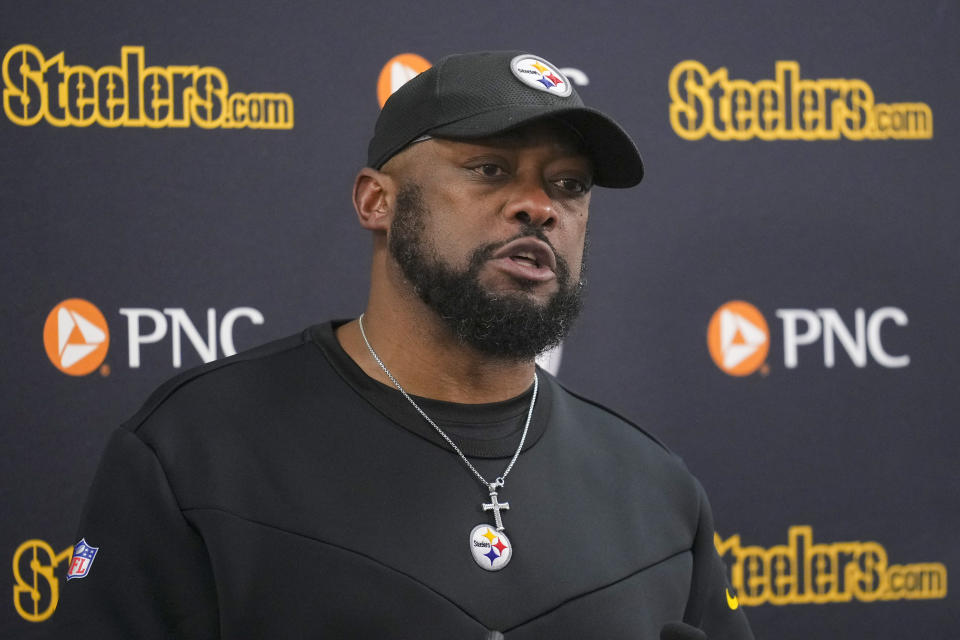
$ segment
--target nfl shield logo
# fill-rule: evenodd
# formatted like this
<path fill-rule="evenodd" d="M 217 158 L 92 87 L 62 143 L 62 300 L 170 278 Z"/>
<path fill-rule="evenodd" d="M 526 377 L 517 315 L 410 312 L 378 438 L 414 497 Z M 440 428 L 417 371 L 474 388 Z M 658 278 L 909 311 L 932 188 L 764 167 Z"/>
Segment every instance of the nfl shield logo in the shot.
<path fill-rule="evenodd" d="M 99 547 L 93 547 L 86 543 L 84 538 L 75 545 L 70 567 L 67 574 L 67 580 L 86 577 L 91 567 L 96 554 L 97 554 Z"/>

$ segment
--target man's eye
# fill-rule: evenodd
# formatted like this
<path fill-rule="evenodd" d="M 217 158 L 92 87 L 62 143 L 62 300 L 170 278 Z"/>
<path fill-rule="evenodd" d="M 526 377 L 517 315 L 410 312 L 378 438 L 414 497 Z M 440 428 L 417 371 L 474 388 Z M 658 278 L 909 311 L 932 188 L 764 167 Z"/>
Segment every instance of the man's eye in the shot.
<path fill-rule="evenodd" d="M 589 191 L 589 186 L 583 181 L 573 178 L 561 178 L 555 181 L 558 186 L 565 191 L 572 193 L 582 194 Z"/>
<path fill-rule="evenodd" d="M 505 172 L 498 164 L 486 163 L 474 167 L 473 170 L 484 177 L 497 177 L 504 174 Z"/>

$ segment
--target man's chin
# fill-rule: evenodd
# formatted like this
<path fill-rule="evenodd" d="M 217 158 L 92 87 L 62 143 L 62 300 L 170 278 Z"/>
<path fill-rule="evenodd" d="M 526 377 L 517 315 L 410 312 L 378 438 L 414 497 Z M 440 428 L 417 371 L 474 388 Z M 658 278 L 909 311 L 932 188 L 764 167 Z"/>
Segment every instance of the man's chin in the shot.
<path fill-rule="evenodd" d="M 455 296 L 443 296 L 448 305 L 432 306 L 446 322 L 461 341 L 490 356 L 517 361 L 530 359 L 561 340 L 569 329 L 579 310 L 579 291 L 561 289 L 556 282 L 549 287 L 552 291 L 543 291 L 544 283 L 533 283 L 533 289 L 515 283 L 505 286 L 488 287 L 475 280 L 472 285 L 467 284 L 458 290 Z"/>

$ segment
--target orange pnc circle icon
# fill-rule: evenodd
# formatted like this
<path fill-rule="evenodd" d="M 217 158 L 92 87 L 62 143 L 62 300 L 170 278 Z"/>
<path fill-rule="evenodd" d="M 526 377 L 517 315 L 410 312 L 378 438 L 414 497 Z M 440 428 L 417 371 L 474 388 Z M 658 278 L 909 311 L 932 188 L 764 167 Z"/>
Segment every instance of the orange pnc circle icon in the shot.
<path fill-rule="evenodd" d="M 91 373 L 103 363 L 109 347 L 109 331 L 105 318 L 98 308 L 87 300 L 72 297 L 57 304 L 48 315 L 44 327 L 44 344 L 48 358 L 61 372 L 74 376 L 82 376 Z"/>
<path fill-rule="evenodd" d="M 735 300 L 723 304 L 711 317 L 707 331 L 707 343 L 710 355 L 717 366 L 727 374 L 740 377 L 746 376 L 754 372 L 763 365 L 769 352 L 770 334 L 765 318 L 755 306 L 743 301 Z"/>
<path fill-rule="evenodd" d="M 392 94 L 404 84 L 415 76 L 431 67 L 431 63 L 419 55 L 411 53 L 405 53 L 394 56 L 386 63 L 379 74 L 377 85 L 377 95 L 379 104 L 381 108 Z"/>

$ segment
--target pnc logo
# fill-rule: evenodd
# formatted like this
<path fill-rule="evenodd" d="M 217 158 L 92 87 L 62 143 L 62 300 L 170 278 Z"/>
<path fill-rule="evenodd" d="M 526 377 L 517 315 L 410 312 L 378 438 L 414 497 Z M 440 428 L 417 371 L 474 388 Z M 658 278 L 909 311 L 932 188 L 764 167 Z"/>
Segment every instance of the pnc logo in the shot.
<path fill-rule="evenodd" d="M 891 326 L 906 327 L 910 323 L 906 312 L 897 307 L 885 306 L 869 312 L 862 307 L 845 316 L 834 308 L 781 308 L 774 313 L 781 322 L 783 365 L 787 370 L 800 367 L 801 350 L 806 366 L 819 359 L 828 370 L 837 366 L 839 353 L 845 353 L 850 363 L 860 369 L 871 363 L 890 370 L 910 366 L 909 354 L 891 353 L 886 342 Z M 711 316 L 707 331 L 707 343 L 710 354 L 717 367 L 729 375 L 743 377 L 758 371 L 765 375 L 770 371 L 766 361 L 772 340 L 771 333 L 763 314 L 753 305 L 739 299 L 724 304 Z M 819 357 L 814 354 L 818 346 L 821 353 Z"/>
<path fill-rule="evenodd" d="M 47 317 L 44 328 L 44 344 L 47 355 L 53 365 L 62 372 L 74 376 L 84 376 L 94 371 L 104 362 L 109 346 L 109 330 L 104 316 L 96 306 L 85 300 L 78 298 L 71 298 L 61 302 L 53 308 Z"/>
<path fill-rule="evenodd" d="M 391 58 L 384 66 L 379 75 L 377 85 L 377 96 L 381 109 L 388 98 L 398 89 L 411 79 L 432 66 L 425 58 L 413 53 L 402 53 Z"/>
<path fill-rule="evenodd" d="M 708 325 L 707 336 L 708 349 L 713 360 L 718 367 L 729 375 L 741 377 L 753 373 L 763 365 L 769 352 L 770 332 L 764 316 L 755 306 L 743 301 L 736 300 L 725 303 L 713 315 Z"/>
<path fill-rule="evenodd" d="M 164 342 L 169 342 L 170 364 L 175 368 L 183 367 L 185 354 L 190 359 L 190 346 L 200 361 L 205 363 L 237 353 L 234 336 L 238 320 L 254 325 L 264 325 L 263 313 L 253 307 L 241 306 L 232 308 L 221 314 L 214 308 L 206 309 L 205 322 L 192 319 L 184 308 L 174 307 L 159 309 L 140 307 L 121 307 L 116 311 L 127 320 L 117 319 L 121 329 L 117 341 L 121 351 L 126 344 L 126 362 L 129 369 L 140 369 L 142 362 L 142 352 L 151 350 L 143 347 Z M 72 297 L 59 303 L 48 314 L 44 328 L 44 346 L 51 363 L 61 372 L 74 376 L 88 375 L 99 368 L 101 375 L 110 375 L 113 367 L 104 363 L 110 343 L 110 334 L 106 320 L 100 310 L 89 301 Z"/>

